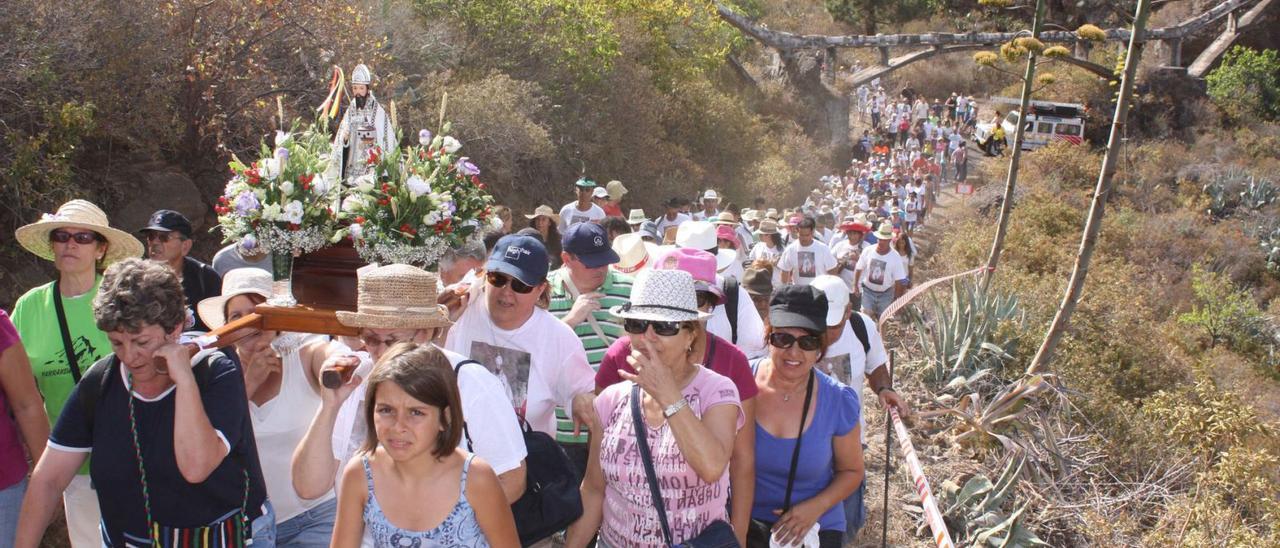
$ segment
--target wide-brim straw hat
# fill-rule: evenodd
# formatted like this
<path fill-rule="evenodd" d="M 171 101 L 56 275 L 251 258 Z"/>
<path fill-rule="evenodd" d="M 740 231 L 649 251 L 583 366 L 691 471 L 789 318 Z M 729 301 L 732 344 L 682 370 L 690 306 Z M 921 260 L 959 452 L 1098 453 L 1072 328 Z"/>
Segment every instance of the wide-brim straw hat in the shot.
<path fill-rule="evenodd" d="M 777 221 L 770 219 L 766 219 L 761 221 L 756 234 L 762 235 L 771 234 L 779 234 Z"/>
<path fill-rule="evenodd" d="M 884 222 L 880 224 L 878 229 L 875 234 L 877 239 L 890 240 L 894 238 L 893 226 L 888 222 Z"/>
<path fill-rule="evenodd" d="M 736 250 L 728 249 L 718 249 L 718 239 L 716 233 L 716 227 L 713 223 L 704 221 L 688 221 L 681 224 L 677 230 L 676 243 L 677 247 L 689 248 L 703 250 L 710 250 L 715 249 L 714 253 L 717 259 L 717 271 L 723 270 L 732 264 L 737 258 L 738 254 Z"/>
<path fill-rule="evenodd" d="M 526 218 L 531 220 L 541 216 L 546 216 L 548 217 L 557 223 L 560 221 L 560 216 L 549 206 L 541 205 L 536 208 L 532 214 L 525 215 Z"/>
<path fill-rule="evenodd" d="M 642 269 L 651 265 L 649 250 L 640 233 L 627 233 L 615 237 L 611 244 L 612 249 L 619 255 L 619 261 L 612 265 L 615 270 L 629 275 L 633 275 Z"/>
<path fill-rule="evenodd" d="M 719 214 L 713 224 L 735 226 L 739 224 L 739 220 L 732 212 L 724 211 Z"/>
<path fill-rule="evenodd" d="M 711 315 L 698 310 L 696 293 L 692 275 L 687 272 L 676 270 L 660 270 L 646 269 L 636 276 L 629 303 L 611 308 L 610 312 L 619 318 L 658 321 L 692 321 L 706 319 Z"/>
<path fill-rule="evenodd" d="M 627 223 L 633 225 L 637 225 L 642 224 L 650 220 L 646 217 L 643 209 L 630 209 L 628 214 Z"/>
<path fill-rule="evenodd" d="M 424 329 L 451 326 L 446 306 L 437 303 L 438 280 L 435 275 L 413 266 L 402 264 L 393 264 L 384 266 L 364 269 L 358 272 L 357 312 L 337 311 L 337 318 L 340 323 L 350 327 L 380 329 Z"/>
<path fill-rule="evenodd" d="M 76 199 L 65 203 L 53 214 L 44 214 L 39 221 L 18 228 L 15 232 L 15 238 L 20 245 L 35 255 L 47 260 L 55 260 L 50 240 L 50 233 L 54 230 L 62 228 L 77 228 L 94 231 L 106 239 L 108 246 L 102 262 L 103 267 L 127 258 L 142 257 L 145 248 L 137 238 L 127 232 L 111 227 L 107 215 L 96 205 L 86 200 Z"/>
<path fill-rule="evenodd" d="M 227 272 L 222 281 L 222 294 L 204 299 L 197 303 L 196 310 L 201 320 L 212 330 L 217 329 L 226 324 L 226 303 L 234 297 L 242 295 L 255 294 L 265 298 L 270 298 L 271 294 L 273 277 L 270 273 L 259 268 L 247 267 L 234 269 Z"/>
<path fill-rule="evenodd" d="M 606 189 L 611 199 L 615 201 L 621 200 L 623 196 L 629 192 L 620 180 L 611 180 L 606 185 Z"/>

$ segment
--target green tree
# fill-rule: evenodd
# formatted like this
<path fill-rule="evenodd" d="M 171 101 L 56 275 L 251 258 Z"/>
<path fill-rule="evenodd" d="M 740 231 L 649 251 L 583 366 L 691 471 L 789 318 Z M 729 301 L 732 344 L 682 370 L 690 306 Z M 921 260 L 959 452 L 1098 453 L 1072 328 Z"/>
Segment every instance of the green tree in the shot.
<path fill-rule="evenodd" d="M 853 25 L 866 34 L 876 34 L 881 25 L 900 23 L 925 16 L 932 10 L 932 3 L 928 0 L 902 0 L 894 2 L 886 2 L 878 0 L 825 0 L 825 8 L 837 20 Z"/>
<path fill-rule="evenodd" d="M 1239 120 L 1253 118 L 1269 121 L 1280 120 L 1280 58 L 1275 50 L 1270 49 L 1259 51 L 1237 45 L 1227 53 L 1220 65 L 1206 76 L 1207 90 L 1214 102 L 1231 116 Z"/>

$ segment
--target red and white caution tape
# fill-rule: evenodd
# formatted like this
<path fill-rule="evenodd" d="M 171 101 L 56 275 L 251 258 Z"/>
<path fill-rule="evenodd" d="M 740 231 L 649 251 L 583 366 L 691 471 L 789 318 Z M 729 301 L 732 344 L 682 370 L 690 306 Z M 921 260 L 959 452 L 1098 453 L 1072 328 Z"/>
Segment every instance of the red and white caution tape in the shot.
<path fill-rule="evenodd" d="M 900 310 L 908 304 L 914 299 L 930 288 L 940 283 L 964 276 L 979 273 L 985 271 L 987 267 L 983 266 L 974 269 L 943 277 L 930 280 L 913 288 L 892 302 L 882 313 L 880 317 L 877 321 L 877 327 L 881 326 Z"/>
<path fill-rule="evenodd" d="M 933 534 L 936 545 L 940 548 L 955 548 L 928 482 L 910 439 L 909 434 L 900 417 L 896 407 L 889 407 L 890 416 L 905 460 L 912 475 L 923 510 L 925 520 Z"/>

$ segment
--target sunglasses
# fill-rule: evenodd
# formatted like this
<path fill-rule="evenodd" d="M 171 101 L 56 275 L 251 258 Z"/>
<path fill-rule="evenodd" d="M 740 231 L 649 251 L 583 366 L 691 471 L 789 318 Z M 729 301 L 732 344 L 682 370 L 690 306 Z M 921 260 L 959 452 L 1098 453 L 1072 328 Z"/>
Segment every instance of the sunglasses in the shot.
<path fill-rule="evenodd" d="M 167 243 L 172 239 L 184 240 L 184 238 L 180 235 L 169 232 L 149 231 L 144 234 L 145 239 L 149 242 L 153 241 L 157 241 L 161 243 Z"/>
<path fill-rule="evenodd" d="M 531 286 L 526 284 L 515 278 L 502 274 L 493 272 L 486 273 L 486 278 L 489 284 L 496 288 L 501 288 L 505 286 L 510 282 L 512 291 L 521 294 L 527 294 L 533 291 L 536 286 Z"/>
<path fill-rule="evenodd" d="M 64 244 L 72 240 L 81 245 L 87 245 L 99 241 L 104 241 L 103 237 L 95 232 L 88 232 L 72 233 L 61 230 L 50 231 L 49 238 L 51 242 L 60 243 Z"/>
<path fill-rule="evenodd" d="M 646 332 L 646 330 L 652 325 L 655 334 L 666 337 L 673 336 L 679 332 L 681 328 L 681 322 L 673 321 L 641 320 L 639 319 L 624 319 L 623 326 L 625 331 L 634 335 L 640 335 Z"/>
<path fill-rule="evenodd" d="M 713 306 L 718 304 L 718 298 L 714 293 L 702 291 L 698 291 L 696 294 L 696 304 L 699 309 L 709 306 Z"/>
<path fill-rule="evenodd" d="M 769 344 L 782 350 L 791 348 L 794 344 L 798 343 L 801 349 L 807 351 L 815 351 L 820 349 L 822 342 L 820 337 L 815 335 L 808 335 L 797 337 L 788 333 L 778 332 L 774 332 L 768 336 Z"/>

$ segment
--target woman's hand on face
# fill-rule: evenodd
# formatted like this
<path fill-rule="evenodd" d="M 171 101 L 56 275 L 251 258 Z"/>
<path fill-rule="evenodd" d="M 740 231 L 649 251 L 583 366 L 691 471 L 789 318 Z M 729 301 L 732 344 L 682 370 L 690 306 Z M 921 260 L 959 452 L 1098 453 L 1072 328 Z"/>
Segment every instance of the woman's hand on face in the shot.
<path fill-rule="evenodd" d="M 784 515 L 781 510 L 775 510 L 773 514 L 781 516 L 772 528 L 773 534 L 782 544 L 800 545 L 807 533 L 817 521 L 825 510 L 817 507 L 819 506 L 814 500 L 810 499 L 794 505 Z"/>
<path fill-rule="evenodd" d="M 672 365 L 659 363 L 656 358 L 658 352 L 651 341 L 644 336 L 632 337 L 633 350 L 627 360 L 637 374 L 631 374 L 624 370 L 619 371 L 620 375 L 625 379 L 636 383 L 662 407 L 671 405 L 682 399 L 681 388 L 672 372 Z M 644 354 L 634 348 L 637 343 L 643 345 L 645 349 Z"/>
<path fill-rule="evenodd" d="M 175 342 L 168 342 L 155 351 L 153 357 L 164 359 L 166 371 L 157 371 L 157 373 L 169 376 L 175 385 L 182 386 L 186 384 L 195 382 L 190 361 L 191 355 L 186 346 Z"/>

